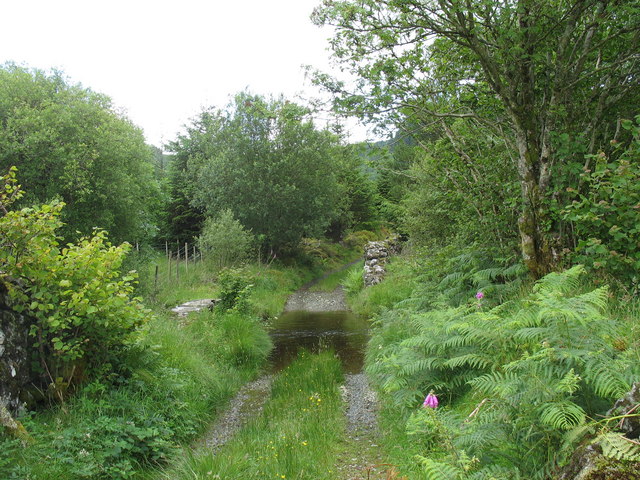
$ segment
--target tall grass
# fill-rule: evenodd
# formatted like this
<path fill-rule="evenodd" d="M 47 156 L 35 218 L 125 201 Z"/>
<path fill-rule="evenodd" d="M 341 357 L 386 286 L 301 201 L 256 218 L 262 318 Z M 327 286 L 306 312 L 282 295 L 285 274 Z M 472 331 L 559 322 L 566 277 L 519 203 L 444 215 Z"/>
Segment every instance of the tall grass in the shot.
<path fill-rule="evenodd" d="M 254 419 L 217 453 L 205 450 L 189 455 L 180 465 L 163 473 L 161 478 L 169 480 L 185 480 L 218 478 L 222 480 L 281 479 L 306 479 L 311 480 L 336 479 L 333 469 L 336 458 L 336 452 L 344 430 L 344 420 L 338 387 L 342 380 L 342 370 L 339 362 L 330 351 L 317 354 L 301 353 L 299 358 L 277 376 L 273 384 L 272 395 L 259 418 Z"/>

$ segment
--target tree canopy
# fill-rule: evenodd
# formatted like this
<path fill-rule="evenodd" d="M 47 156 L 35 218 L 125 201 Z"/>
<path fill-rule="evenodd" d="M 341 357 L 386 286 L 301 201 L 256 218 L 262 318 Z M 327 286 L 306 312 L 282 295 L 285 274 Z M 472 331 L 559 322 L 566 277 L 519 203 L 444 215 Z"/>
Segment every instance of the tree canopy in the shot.
<path fill-rule="evenodd" d="M 204 111 L 172 146 L 178 158 L 185 157 L 191 185 L 192 205 L 207 211 L 207 216 L 215 217 L 228 208 L 240 223 L 264 241 L 264 246 L 279 249 L 295 246 L 303 236 L 321 235 L 335 215 L 341 188 L 337 181 L 334 153 L 339 146 L 339 138 L 329 131 L 317 129 L 309 117 L 309 110 L 283 99 L 268 99 L 246 93 L 239 93 L 225 110 L 211 109 Z"/>
<path fill-rule="evenodd" d="M 6 170 L 13 165 L 18 168 L 18 175 L 26 192 L 23 204 L 43 203 L 58 197 L 67 205 L 61 217 L 65 225 L 59 231 L 69 241 L 78 234 L 89 235 L 94 227 L 105 228 L 116 241 L 134 241 L 148 237 L 154 232 L 152 211 L 159 199 L 157 183 L 153 175 L 153 153 L 145 143 L 142 131 L 116 110 L 107 96 L 96 93 L 79 85 L 70 85 L 60 72 L 50 74 L 9 64 L 0 67 L 0 169 Z"/>
<path fill-rule="evenodd" d="M 353 87 L 322 74 L 316 74 L 316 80 L 336 94 L 336 106 L 372 119 L 402 121 L 423 128 L 428 125 L 439 125 L 444 136 L 456 118 L 481 125 L 511 142 L 520 190 L 520 216 L 518 222 L 522 257 L 534 276 L 541 276 L 552 268 L 557 252 L 547 198 L 554 190 L 553 174 L 563 162 L 558 139 L 564 135 L 585 145 L 586 155 L 607 148 L 609 139 L 618 137 L 621 118 L 632 117 L 638 104 L 640 22 L 638 1 L 576 0 L 510 0 L 498 2 L 487 0 L 460 2 L 449 0 L 372 0 L 342 1 L 326 0 L 314 13 L 315 23 L 332 25 L 336 28 L 331 44 L 335 59 L 358 77 Z"/>

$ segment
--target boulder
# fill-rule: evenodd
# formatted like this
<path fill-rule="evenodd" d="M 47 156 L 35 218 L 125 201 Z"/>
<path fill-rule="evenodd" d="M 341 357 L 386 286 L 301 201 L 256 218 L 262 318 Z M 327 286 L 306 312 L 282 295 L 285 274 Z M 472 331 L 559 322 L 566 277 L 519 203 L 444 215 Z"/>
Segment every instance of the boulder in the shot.
<path fill-rule="evenodd" d="M 5 408 L 12 415 L 16 415 L 23 409 L 22 395 L 28 385 L 32 383 L 29 354 L 30 346 L 29 329 L 34 320 L 12 309 L 10 300 L 7 290 L 6 284 L 0 281 L 0 408 Z"/>

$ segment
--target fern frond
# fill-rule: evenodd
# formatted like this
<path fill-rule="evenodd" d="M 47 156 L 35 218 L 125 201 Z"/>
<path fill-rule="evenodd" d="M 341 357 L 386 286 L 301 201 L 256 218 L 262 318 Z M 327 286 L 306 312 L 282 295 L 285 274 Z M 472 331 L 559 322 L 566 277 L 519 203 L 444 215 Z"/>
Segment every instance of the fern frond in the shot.
<path fill-rule="evenodd" d="M 454 480 L 462 478 L 463 472 L 458 468 L 450 464 L 436 461 L 422 456 L 417 456 L 424 468 L 425 476 L 425 480 Z"/>
<path fill-rule="evenodd" d="M 473 387 L 488 395 L 495 395 L 503 397 L 516 394 L 521 381 L 517 373 L 511 372 L 493 372 L 471 379 L 468 383 Z"/>
<path fill-rule="evenodd" d="M 591 435 L 594 431 L 595 427 L 593 423 L 586 423 L 576 427 L 569 430 L 564 434 L 563 439 L 563 451 L 572 452 L 574 451 L 576 446 L 583 440 L 586 435 Z"/>
<path fill-rule="evenodd" d="M 577 265 L 563 272 L 552 272 L 541 279 L 534 285 L 533 290 L 535 292 L 548 295 L 557 293 L 566 294 L 573 290 L 575 290 L 579 287 L 581 278 L 585 273 L 585 268 L 581 265 Z"/>
<path fill-rule="evenodd" d="M 464 366 L 468 366 L 472 368 L 479 369 L 483 369 L 487 368 L 494 363 L 488 358 L 478 354 L 470 353 L 468 354 L 462 355 L 455 357 L 449 359 L 444 362 L 443 365 L 450 368 L 455 368 Z"/>
<path fill-rule="evenodd" d="M 509 467 L 492 464 L 482 468 L 468 477 L 468 480 L 521 480 L 522 478 L 519 471 L 516 467 Z"/>
<path fill-rule="evenodd" d="M 549 329 L 546 327 L 526 327 L 518 330 L 514 332 L 514 338 L 523 341 L 540 341 L 547 337 L 549 333 Z"/>
<path fill-rule="evenodd" d="M 576 404 L 567 400 L 547 403 L 541 406 L 540 415 L 540 420 L 545 424 L 555 429 L 569 430 L 583 424 L 587 415 L 582 408 Z"/>
<path fill-rule="evenodd" d="M 627 438 L 621 434 L 617 433 L 607 433 L 598 437 L 597 439 L 602 447 L 603 455 L 610 458 L 614 458 L 618 460 L 631 461 L 640 461 L 640 444 L 636 441 Z"/>
<path fill-rule="evenodd" d="M 606 398 L 622 397 L 630 388 L 629 384 L 622 373 L 615 366 L 613 359 L 604 359 L 596 357 L 597 358 L 590 358 L 586 366 L 584 376 L 588 384 L 593 387 L 597 395 Z"/>

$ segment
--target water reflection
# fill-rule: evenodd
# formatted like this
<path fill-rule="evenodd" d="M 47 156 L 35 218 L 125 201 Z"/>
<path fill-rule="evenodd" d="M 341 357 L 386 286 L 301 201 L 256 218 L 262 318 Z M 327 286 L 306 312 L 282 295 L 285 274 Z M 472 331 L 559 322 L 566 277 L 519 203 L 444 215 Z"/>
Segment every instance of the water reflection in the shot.
<path fill-rule="evenodd" d="M 282 369 L 296 357 L 298 350 L 302 348 L 314 351 L 327 347 L 335 351 L 341 360 L 346 373 L 359 373 L 362 369 L 364 361 L 364 352 L 368 336 L 368 322 L 347 311 L 323 312 L 293 311 L 284 313 L 276 320 L 270 333 L 274 344 L 274 348 L 271 354 L 271 365 L 275 372 Z"/>

